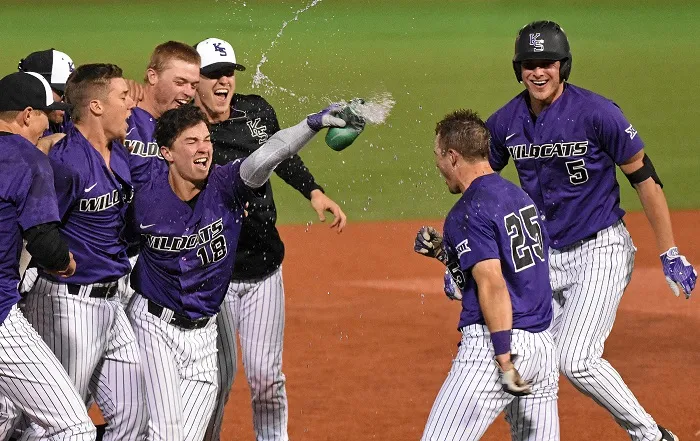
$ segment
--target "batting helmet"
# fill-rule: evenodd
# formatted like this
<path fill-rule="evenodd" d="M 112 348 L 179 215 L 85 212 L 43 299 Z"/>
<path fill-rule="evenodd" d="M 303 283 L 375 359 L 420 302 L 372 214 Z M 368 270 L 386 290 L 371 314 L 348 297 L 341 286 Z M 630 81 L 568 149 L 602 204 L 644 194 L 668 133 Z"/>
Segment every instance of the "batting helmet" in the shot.
<path fill-rule="evenodd" d="M 527 60 L 553 60 L 561 62 L 560 71 L 560 79 L 563 81 L 568 79 L 571 69 L 572 57 L 568 40 L 562 28 L 556 23 L 552 21 L 535 21 L 525 26 L 519 31 L 515 41 L 515 52 L 513 60 L 513 66 L 516 78 L 522 83 L 521 62 Z"/>

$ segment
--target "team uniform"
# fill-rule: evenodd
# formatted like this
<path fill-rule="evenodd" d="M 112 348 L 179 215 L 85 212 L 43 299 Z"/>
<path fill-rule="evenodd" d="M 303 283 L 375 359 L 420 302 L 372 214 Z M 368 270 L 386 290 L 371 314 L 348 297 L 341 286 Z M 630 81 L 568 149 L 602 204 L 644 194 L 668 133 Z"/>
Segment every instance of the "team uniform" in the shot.
<path fill-rule="evenodd" d="M 619 187 L 615 177 L 615 166 L 623 164 L 643 148 L 643 141 L 615 103 L 588 90 L 566 83 L 562 95 L 535 119 L 528 107 L 528 91 L 521 93 L 490 117 L 486 123 L 492 135 L 490 162 L 494 170 L 502 170 L 512 156 L 523 189 L 529 194 L 542 214 L 541 219 L 552 240 L 550 255 L 550 274 L 554 297 L 554 316 L 552 331 L 556 342 L 560 368 L 575 387 L 606 408 L 633 439 L 657 441 L 659 430 L 654 420 L 642 407 L 614 368 L 602 358 L 604 343 L 610 333 L 623 292 L 631 278 L 636 249 L 622 219 L 624 212 L 620 207 Z"/>
<path fill-rule="evenodd" d="M 108 423 L 104 440 L 144 440 L 147 433 L 147 414 L 139 348 L 118 294 L 117 283 L 130 269 L 124 232 L 126 209 L 133 196 L 127 152 L 120 143 L 113 141 L 109 166 L 77 128 L 73 126 L 48 154 L 54 171 L 56 193 L 62 222 L 60 231 L 74 255 L 77 272 L 69 278 L 60 278 L 39 270 L 39 278 L 26 299 L 26 316 L 59 359 L 75 384 L 84 401 L 93 396 Z"/>
<path fill-rule="evenodd" d="M 133 207 L 133 228 L 140 236 L 140 255 L 131 277 L 131 284 L 136 293 L 129 304 L 129 316 L 141 348 L 147 386 L 147 399 L 151 418 L 149 438 L 154 441 L 201 441 L 214 408 L 218 386 L 217 369 L 217 326 L 215 317 L 218 312 L 230 279 L 246 201 L 252 190 L 242 182 L 239 172 L 241 161 L 235 161 L 226 165 L 212 167 L 206 185 L 194 199 L 188 202 L 181 201 L 171 189 L 167 173 L 157 174 L 136 192 Z"/>
<path fill-rule="evenodd" d="M 128 121 L 128 127 L 124 146 L 130 151 L 129 160 L 129 166 L 134 188 L 138 190 L 143 184 L 150 182 L 152 174 L 167 173 L 167 166 L 160 153 L 160 149 L 154 138 L 155 127 L 157 120 L 149 113 L 140 107 L 134 107 Z M 126 308 L 134 292 L 130 285 L 130 273 L 119 280 L 119 292 L 124 306 Z M 130 244 L 128 251 L 129 259 L 132 268 L 134 267 L 138 257 L 138 242 Z M 134 233 L 130 231 L 126 236 L 133 237 Z M 131 222 L 127 223 L 127 228 L 131 228 Z M 161 160 L 155 162 L 154 157 Z"/>
<path fill-rule="evenodd" d="M 20 298 L 18 290 L 19 279 L 19 259 L 22 246 L 22 232 L 41 224 L 56 222 L 60 219 L 56 199 L 52 171 L 48 158 L 31 143 L 22 137 L 2 132 L 0 136 L 0 147 L 5 157 L 0 163 L 0 286 L 0 393 L 9 400 L 43 429 L 45 439 L 56 440 L 95 440 L 95 430 L 84 405 L 71 380 L 53 353 L 19 310 L 16 305 Z M 6 439 L 12 429 L 12 424 L 4 421 L 0 431 L 0 439 Z"/>
<path fill-rule="evenodd" d="M 282 354 L 285 317 L 283 280 L 281 267 L 284 255 L 284 245 L 275 226 L 277 215 L 270 181 L 263 186 L 264 193 L 252 197 L 247 208 L 248 215 L 244 220 L 237 249 L 233 275 L 217 319 L 219 336 L 217 340 L 220 388 L 215 411 L 207 431 L 206 440 L 219 440 L 225 405 L 237 371 L 237 354 L 236 333 L 240 336 L 243 364 L 251 392 L 255 433 L 258 440 L 286 440 L 288 416 L 285 376 L 282 372 Z M 211 125 L 211 138 L 214 145 L 213 163 L 220 164 L 246 157 L 256 150 L 280 129 L 275 112 L 271 105 L 260 96 L 234 94 L 231 106 L 231 115 L 228 120 Z M 321 189 L 297 154 L 277 165 L 275 173 L 310 200 L 311 191 Z"/>
<path fill-rule="evenodd" d="M 514 440 L 559 440 L 559 424 L 557 408 L 558 376 L 554 343 L 548 329 L 552 320 L 551 291 L 549 284 L 547 261 L 548 240 L 539 224 L 539 214 L 532 201 L 521 189 L 496 174 L 489 174 L 475 179 L 449 213 L 445 221 L 443 242 L 451 275 L 462 291 L 462 308 L 458 327 L 463 335 L 451 369 L 433 405 L 422 440 L 478 440 L 499 414 L 504 410 Z M 514 364 L 523 379 L 532 381 L 532 395 L 516 397 L 502 390 L 492 342 L 479 305 L 477 284 L 471 274 L 472 266 L 487 259 L 499 259 L 513 309 L 513 321 L 510 350 L 515 357 Z"/>

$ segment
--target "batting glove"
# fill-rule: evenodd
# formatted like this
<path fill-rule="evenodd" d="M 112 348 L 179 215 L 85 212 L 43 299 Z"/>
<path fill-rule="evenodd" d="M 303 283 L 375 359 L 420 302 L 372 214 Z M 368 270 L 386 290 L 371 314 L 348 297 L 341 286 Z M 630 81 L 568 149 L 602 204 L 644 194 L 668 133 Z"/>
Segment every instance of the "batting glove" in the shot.
<path fill-rule="evenodd" d="M 318 131 L 325 127 L 346 127 L 346 121 L 339 117 L 344 107 L 342 104 L 334 103 L 321 111 L 307 116 L 307 123 L 310 128 L 315 131 Z"/>
<path fill-rule="evenodd" d="M 455 282 L 449 270 L 450 269 L 446 269 L 444 276 L 444 291 L 447 297 L 451 300 L 456 300 L 461 301 L 463 297 L 461 291 Z"/>
<path fill-rule="evenodd" d="M 677 246 L 671 248 L 660 256 L 664 274 L 667 282 L 674 294 L 678 297 L 681 290 L 685 293 L 686 299 L 690 298 L 691 293 L 696 285 L 697 276 L 697 272 L 684 256 L 679 254 Z"/>
<path fill-rule="evenodd" d="M 447 258 L 443 245 L 443 239 L 440 233 L 432 227 L 428 226 L 424 226 L 418 231 L 414 245 L 414 251 L 425 256 L 435 258 L 444 263 L 446 262 Z"/>
<path fill-rule="evenodd" d="M 502 390 L 507 393 L 514 396 L 524 396 L 532 393 L 531 386 L 531 382 L 523 380 L 514 365 L 512 363 L 508 370 L 503 371 L 498 361 L 494 361 L 498 368 L 498 369 Z"/>

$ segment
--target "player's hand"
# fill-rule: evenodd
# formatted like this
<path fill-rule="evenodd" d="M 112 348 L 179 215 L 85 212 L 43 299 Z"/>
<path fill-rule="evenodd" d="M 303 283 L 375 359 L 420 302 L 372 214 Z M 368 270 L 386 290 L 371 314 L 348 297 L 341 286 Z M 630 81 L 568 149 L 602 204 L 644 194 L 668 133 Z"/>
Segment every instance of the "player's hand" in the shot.
<path fill-rule="evenodd" d="M 144 96 L 144 88 L 143 84 L 137 83 L 136 81 L 129 79 L 125 79 L 126 82 L 129 89 L 128 95 L 133 101 L 135 106 L 139 102 L 143 100 Z"/>
<path fill-rule="evenodd" d="M 67 278 L 75 274 L 76 268 L 76 262 L 75 262 L 73 254 L 69 251 L 69 264 L 64 270 L 52 272 L 50 270 L 50 273 L 54 274 L 63 278 Z"/>
<path fill-rule="evenodd" d="M 48 154 L 51 148 L 59 141 L 65 137 L 65 133 L 57 133 L 42 137 L 37 141 L 37 146 L 44 154 Z"/>
<path fill-rule="evenodd" d="M 312 207 L 317 213 L 320 221 L 324 223 L 326 219 L 325 214 L 326 211 L 332 213 L 334 217 L 333 221 L 330 225 L 331 228 L 337 227 L 337 232 L 340 233 L 344 228 L 347 221 L 347 217 L 338 204 L 328 197 L 320 190 L 316 189 L 311 192 L 311 200 L 310 200 Z"/>
<path fill-rule="evenodd" d="M 345 105 L 338 103 L 334 103 L 321 111 L 307 116 L 307 123 L 312 130 L 318 131 L 325 127 L 346 127 L 346 121 L 339 117 Z"/>
<path fill-rule="evenodd" d="M 679 254 L 677 247 L 672 247 L 667 251 L 660 255 L 664 274 L 667 282 L 674 294 L 678 297 L 681 290 L 685 293 L 686 299 L 690 298 L 691 293 L 696 284 L 697 276 L 697 272 L 684 256 Z"/>
<path fill-rule="evenodd" d="M 432 227 L 428 226 L 423 226 L 417 233 L 414 245 L 414 251 L 425 256 L 435 258 L 445 264 L 447 257 L 443 247 L 443 239 L 440 233 Z"/>
<path fill-rule="evenodd" d="M 446 269 L 444 276 L 444 291 L 447 297 L 451 300 L 456 300 L 461 301 L 463 297 L 461 291 L 453 279 L 449 269 Z"/>
<path fill-rule="evenodd" d="M 532 393 L 531 386 L 531 382 L 523 380 L 511 360 L 501 365 L 498 361 L 494 361 L 497 365 L 502 388 L 502 390 L 511 395 L 516 396 L 524 396 Z"/>

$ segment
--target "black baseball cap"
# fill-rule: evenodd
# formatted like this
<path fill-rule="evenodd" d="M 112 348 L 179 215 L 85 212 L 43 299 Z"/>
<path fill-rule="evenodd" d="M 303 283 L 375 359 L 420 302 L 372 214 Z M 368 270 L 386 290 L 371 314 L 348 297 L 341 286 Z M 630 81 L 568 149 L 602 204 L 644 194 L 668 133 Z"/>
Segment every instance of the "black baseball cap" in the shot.
<path fill-rule="evenodd" d="M 52 88 L 60 92 L 64 92 L 67 79 L 74 69 L 74 64 L 71 58 L 67 54 L 53 49 L 34 52 L 21 60 L 18 65 L 18 70 L 22 72 L 35 72 L 40 74 L 48 81 Z"/>
<path fill-rule="evenodd" d="M 50 86 L 46 79 L 40 74 L 33 72 L 14 72 L 0 79 L 0 111 L 21 111 L 28 107 L 38 110 L 65 110 L 71 107 L 69 104 L 61 102 L 55 102 Z"/>

